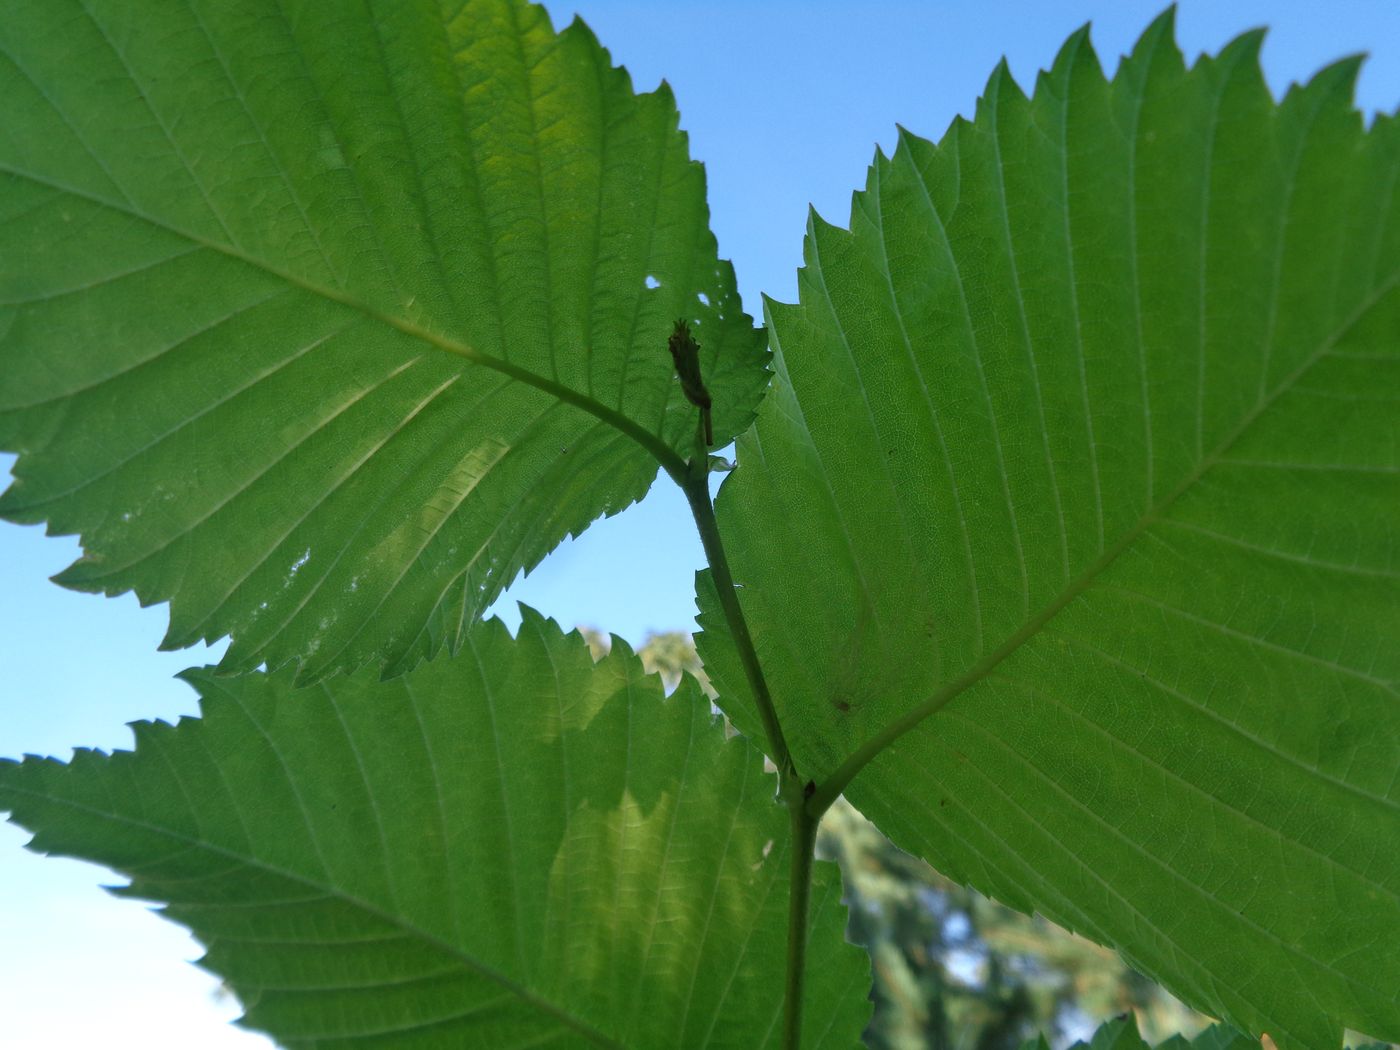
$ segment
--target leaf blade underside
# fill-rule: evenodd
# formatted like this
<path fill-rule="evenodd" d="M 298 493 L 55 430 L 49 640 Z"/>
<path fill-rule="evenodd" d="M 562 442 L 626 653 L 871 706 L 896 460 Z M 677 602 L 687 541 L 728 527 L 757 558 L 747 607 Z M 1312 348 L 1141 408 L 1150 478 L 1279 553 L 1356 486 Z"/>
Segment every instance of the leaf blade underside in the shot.
<path fill-rule="evenodd" d="M 1258 33 L 1187 70 L 1166 17 L 1153 26 L 1110 82 L 1078 33 L 1028 99 L 1000 68 L 970 122 L 957 121 L 939 146 L 905 133 L 853 202 L 850 232 L 811 219 L 798 307 L 769 303 L 776 382 L 716 506 L 743 603 L 801 774 L 846 796 L 895 840 L 950 876 L 1113 946 L 1192 1005 L 1291 1047 L 1339 1045 L 1341 1026 L 1400 1038 L 1400 782 L 1400 600 L 1400 204 L 1400 123 L 1382 116 L 1365 130 L 1349 99 L 1356 62 L 1339 63 L 1275 104 L 1257 67 Z M 756 720 L 705 578 L 700 649 L 730 714 L 750 732 Z"/>
<path fill-rule="evenodd" d="M 665 342 L 673 318 L 683 315 L 697 328 L 721 440 L 747 426 L 765 384 L 764 349 L 709 232 L 703 170 L 691 160 L 668 88 L 639 96 L 580 21 L 556 35 L 542 9 L 516 0 L 473 0 L 451 15 L 426 0 L 342 9 L 311 3 L 80 4 L 16 4 L 0 29 L 0 71 L 6 115 L 0 157 L 0 446 L 20 453 L 0 515 L 82 537 L 86 555 L 59 578 L 69 586 L 172 603 L 168 648 L 232 634 L 227 670 L 302 661 L 303 681 L 374 662 L 393 674 L 446 646 L 451 649 L 508 582 L 563 539 L 642 496 L 662 459 L 693 443 L 694 412 L 676 390 Z"/>
<path fill-rule="evenodd" d="M 1157 1050 L 1255 1050 L 1259 1043 L 1225 1026 L 1213 1024 L 1190 1039 L 1178 1034 L 1158 1045 Z M 1088 1042 L 1080 1041 L 1075 1043 L 1072 1050 L 1152 1050 L 1138 1031 L 1136 1021 L 1130 1016 L 1123 1016 L 1104 1023 L 1093 1034 Z M 1048 1050 L 1049 1044 L 1042 1038 L 1023 1044 L 1022 1050 Z"/>
<path fill-rule="evenodd" d="M 133 879 L 120 893 L 160 902 L 166 916 L 190 928 L 209 950 L 201 963 L 228 982 L 248 1010 L 243 1022 L 291 1046 L 776 1046 L 782 996 L 771 994 L 786 946 L 786 821 L 758 751 L 726 734 L 692 679 L 669 698 L 621 643 L 595 667 L 584 642 L 528 610 L 517 641 L 496 621 L 474 628 L 460 657 L 438 659 L 387 683 L 367 674 L 293 691 L 289 675 L 187 673 L 202 696 L 202 717 L 170 725 L 138 723 L 135 753 L 80 752 L 70 765 L 39 759 L 0 763 L 0 805 L 36 834 L 32 849 L 102 862 Z M 857 1041 L 868 1014 L 868 959 L 843 937 L 844 914 L 835 867 L 822 864 L 814 892 L 811 1047 L 848 1047 Z"/>

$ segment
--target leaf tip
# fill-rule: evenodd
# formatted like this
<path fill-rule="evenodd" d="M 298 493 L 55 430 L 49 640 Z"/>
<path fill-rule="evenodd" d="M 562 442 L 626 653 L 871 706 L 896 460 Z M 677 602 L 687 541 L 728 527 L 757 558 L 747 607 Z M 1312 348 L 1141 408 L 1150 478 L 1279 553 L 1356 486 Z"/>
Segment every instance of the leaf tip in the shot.
<path fill-rule="evenodd" d="M 520 626 L 516 633 L 515 640 L 517 644 L 526 642 L 526 632 L 528 627 L 530 643 L 540 646 L 544 649 L 556 645 L 573 636 L 579 636 L 586 648 L 587 642 L 578 626 L 568 631 L 554 618 L 522 602 L 517 601 L 517 607 L 520 617 Z M 505 635 L 504 640 L 508 642 L 510 638 L 510 632 L 498 617 L 494 617 L 488 622 Z"/>
<path fill-rule="evenodd" d="M 73 562 L 65 568 L 49 577 L 50 582 L 66 589 L 91 593 L 97 590 L 91 582 L 87 570 L 91 567 L 92 563 L 89 555 L 84 555 Z"/>
<path fill-rule="evenodd" d="M 667 78 L 663 77 L 659 80 L 656 88 L 653 93 L 658 99 L 673 108 L 678 108 L 673 87 Z M 686 133 L 681 132 L 682 136 Z"/>
<path fill-rule="evenodd" d="M 173 678 L 186 684 L 198 691 L 201 685 L 207 681 L 215 672 L 215 668 L 209 664 L 195 667 L 186 668 L 174 674 Z"/>
<path fill-rule="evenodd" d="M 849 232 L 838 225 L 828 221 L 813 207 L 809 206 L 809 211 L 807 227 L 807 236 L 815 242 L 824 240 L 834 234 Z M 854 198 L 859 194 L 853 194 Z"/>
<path fill-rule="evenodd" d="M 1152 21 L 1143 35 L 1144 37 L 1150 34 L 1160 34 L 1164 33 L 1171 39 L 1175 39 L 1176 22 L 1178 11 L 1178 4 L 1173 0 Z"/>
<path fill-rule="evenodd" d="M 1361 51 L 1343 57 L 1325 66 L 1310 79 L 1308 86 L 1319 85 L 1319 89 L 1331 94 L 1342 95 L 1349 106 L 1354 98 L 1356 83 L 1363 66 L 1369 56 L 1369 52 Z"/>
<path fill-rule="evenodd" d="M 563 633 L 556 621 L 522 601 L 517 601 L 516 605 L 520 618 L 522 628 L 528 625 L 533 631 L 547 631 L 551 629 L 557 633 Z M 504 624 L 498 617 L 493 618 L 494 622 Z"/>
<path fill-rule="evenodd" d="M 610 632 L 608 636 L 610 641 L 608 658 L 618 657 L 629 661 L 636 658 L 636 652 L 628 641 L 620 636 Z"/>
<path fill-rule="evenodd" d="M 1257 61 L 1265 39 L 1267 35 L 1267 27 L 1259 26 L 1242 32 L 1232 40 L 1221 50 L 1220 55 L 1222 59 L 1226 56 L 1235 56 L 1246 61 Z"/>
<path fill-rule="evenodd" d="M 1003 56 L 999 61 L 988 79 L 978 104 L 979 112 L 984 103 L 990 103 L 993 110 L 997 110 L 1004 95 L 1020 100 L 1025 98 L 1025 93 L 1012 72 L 1007 58 Z"/>
<path fill-rule="evenodd" d="M 1086 22 L 1069 35 L 1058 51 L 1049 72 L 1052 77 L 1069 77 L 1076 69 L 1081 69 L 1087 64 L 1102 72 L 1091 38 L 1091 22 Z"/>

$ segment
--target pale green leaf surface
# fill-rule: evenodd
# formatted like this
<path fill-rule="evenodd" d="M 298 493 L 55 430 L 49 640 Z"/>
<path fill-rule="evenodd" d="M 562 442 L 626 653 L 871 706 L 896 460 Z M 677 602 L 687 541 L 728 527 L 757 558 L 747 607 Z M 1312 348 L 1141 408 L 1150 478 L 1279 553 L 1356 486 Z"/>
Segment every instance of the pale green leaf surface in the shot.
<path fill-rule="evenodd" d="M 36 833 L 33 849 L 98 861 L 132 878 L 125 894 L 165 903 L 164 915 L 189 927 L 209 949 L 202 963 L 228 982 L 248 1009 L 245 1022 L 291 1047 L 734 1047 L 777 1045 L 787 909 L 787 820 L 757 749 L 726 734 L 691 678 L 670 697 L 621 642 L 595 667 L 584 640 L 527 611 L 516 642 L 496 620 L 473 629 L 460 656 L 438 659 L 387 683 L 366 674 L 293 691 L 289 675 L 187 673 L 202 696 L 202 719 L 139 725 L 134 753 L 79 753 L 70 766 L 42 759 L 0 763 L 0 807 Z M 846 1049 L 856 1044 L 868 1016 L 869 961 L 843 934 L 845 916 L 835 866 L 822 864 L 814 888 L 806 1046 Z"/>
<path fill-rule="evenodd" d="M 1255 34 L 1186 70 L 1165 16 L 1108 82 L 1082 32 L 1071 39 L 1029 101 L 1003 68 L 992 77 L 973 122 L 957 121 L 938 146 L 904 133 L 892 158 L 878 156 L 845 230 L 811 219 L 798 306 L 769 304 L 777 378 L 717 505 L 737 584 L 800 774 L 846 796 L 897 842 L 956 879 L 1113 946 L 1196 1008 L 1292 1047 L 1339 1046 L 1342 1025 L 1400 1040 L 1400 174 L 1400 122 L 1380 116 L 1368 130 L 1350 104 L 1356 61 L 1340 63 L 1275 104 L 1259 72 Z M 700 651 L 728 710 L 749 733 L 758 723 L 705 578 Z"/>
<path fill-rule="evenodd" d="M 304 680 L 374 662 L 391 674 L 460 639 L 518 571 L 531 567 L 563 537 L 641 497 L 657 471 L 653 455 L 693 449 L 696 415 L 675 384 L 665 340 L 677 316 L 695 328 L 721 443 L 748 425 L 766 381 L 764 341 L 740 307 L 731 266 L 717 260 L 700 166 L 691 160 L 668 87 L 639 97 L 581 22 L 556 35 L 542 9 L 519 1 L 322 3 L 317 0 L 159 0 L 138 4 L 77 0 L 25 0 L 5 5 L 0 45 L 0 447 L 21 453 L 0 515 L 80 535 L 87 555 L 60 577 L 67 586 L 171 602 L 169 648 L 232 634 L 226 669 L 302 661 Z"/>

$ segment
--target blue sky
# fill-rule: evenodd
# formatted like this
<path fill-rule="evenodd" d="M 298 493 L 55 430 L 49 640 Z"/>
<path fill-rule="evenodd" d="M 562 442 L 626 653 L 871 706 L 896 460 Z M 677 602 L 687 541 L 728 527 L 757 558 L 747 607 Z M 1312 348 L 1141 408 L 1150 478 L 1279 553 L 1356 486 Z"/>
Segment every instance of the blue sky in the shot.
<path fill-rule="evenodd" d="M 760 312 L 759 292 L 791 301 L 808 205 L 844 226 L 852 190 L 862 183 L 875 146 L 893 147 L 896 123 L 936 138 L 956 114 L 969 114 L 986 77 L 1004 53 L 1017 80 L 1027 88 L 1070 31 L 1091 20 L 1096 48 L 1109 69 L 1160 9 L 1160 0 L 888 3 L 590 0 L 547 5 L 559 26 L 577 10 L 643 90 L 666 78 L 675 90 L 694 155 L 707 163 L 714 226 L 722 254 L 734 260 L 749 311 Z M 0 1031 L 14 1047 L 257 1047 L 267 1042 L 224 1024 L 237 1010 L 213 1000 L 214 981 L 185 963 L 200 953 L 187 936 L 134 903 L 110 899 L 94 887 L 115 879 L 99 869 L 69 861 L 45 861 L 21 851 L 26 834 L 3 825 L 0 838 Z M 46 581 L 78 554 L 75 542 L 0 523 L 0 755 L 67 753 L 71 746 L 125 747 L 131 740 L 126 721 L 192 713 L 192 694 L 171 675 L 217 656 L 218 650 L 156 653 L 167 615 L 162 607 L 140 610 L 132 596 L 109 600 L 66 592 Z M 692 626 L 692 575 L 703 559 L 681 498 L 661 483 L 645 502 L 566 545 L 509 593 L 567 624 L 597 624 L 639 643 L 648 631 Z M 1178 39 L 1189 56 L 1216 50 L 1244 29 L 1270 25 L 1263 61 L 1275 92 L 1342 55 L 1373 50 L 1359 82 L 1358 102 L 1365 111 L 1393 110 L 1400 101 L 1400 5 L 1390 0 L 1337 0 L 1332 3 L 1186 0 L 1178 8 Z M 13 460 L 0 454 L 0 472 Z"/>

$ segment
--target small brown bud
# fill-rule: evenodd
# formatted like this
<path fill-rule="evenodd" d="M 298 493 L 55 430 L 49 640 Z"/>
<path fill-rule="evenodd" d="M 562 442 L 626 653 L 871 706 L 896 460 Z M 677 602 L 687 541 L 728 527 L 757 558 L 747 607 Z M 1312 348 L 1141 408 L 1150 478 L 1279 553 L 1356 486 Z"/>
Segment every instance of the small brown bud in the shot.
<path fill-rule="evenodd" d="M 675 370 L 681 381 L 683 393 L 690 402 L 701 409 L 705 441 L 708 446 L 714 444 L 711 417 L 711 398 L 702 381 L 699 360 L 699 345 L 694 339 L 686 322 L 678 318 L 668 342 L 668 347 L 674 362 Z"/>

